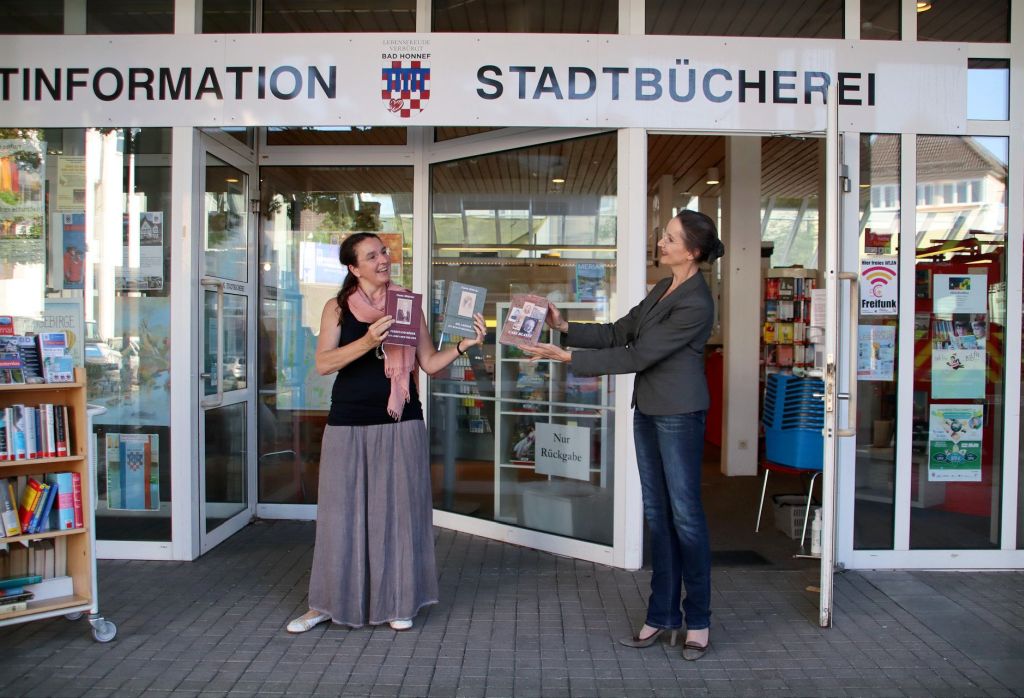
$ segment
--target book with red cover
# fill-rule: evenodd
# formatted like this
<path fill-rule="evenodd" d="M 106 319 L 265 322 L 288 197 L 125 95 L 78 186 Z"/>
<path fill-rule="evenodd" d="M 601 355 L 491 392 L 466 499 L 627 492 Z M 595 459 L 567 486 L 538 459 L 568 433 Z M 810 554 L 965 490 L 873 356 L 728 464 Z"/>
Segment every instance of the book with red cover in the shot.
<path fill-rule="evenodd" d="M 389 329 L 384 344 L 417 347 L 419 342 L 419 334 L 422 323 L 422 295 L 409 291 L 399 291 L 388 289 L 386 298 L 385 313 L 393 318 L 394 322 Z"/>
<path fill-rule="evenodd" d="M 544 327 L 548 306 L 547 298 L 530 294 L 513 294 L 510 307 L 501 331 L 499 342 L 506 345 L 523 345 L 536 344 Z"/>

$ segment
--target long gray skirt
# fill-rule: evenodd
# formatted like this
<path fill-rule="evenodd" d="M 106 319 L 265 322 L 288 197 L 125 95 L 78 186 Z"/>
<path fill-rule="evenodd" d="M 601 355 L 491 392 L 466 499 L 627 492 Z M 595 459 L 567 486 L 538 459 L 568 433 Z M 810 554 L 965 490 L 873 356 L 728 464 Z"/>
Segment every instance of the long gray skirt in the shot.
<path fill-rule="evenodd" d="M 426 428 L 422 420 L 411 420 L 392 424 L 365 426 L 327 426 L 323 436 L 319 482 L 316 536 L 308 599 L 310 609 L 331 615 L 333 621 L 355 627 L 411 618 L 425 605 L 437 603 L 438 593 L 432 522 L 432 505 Z"/>

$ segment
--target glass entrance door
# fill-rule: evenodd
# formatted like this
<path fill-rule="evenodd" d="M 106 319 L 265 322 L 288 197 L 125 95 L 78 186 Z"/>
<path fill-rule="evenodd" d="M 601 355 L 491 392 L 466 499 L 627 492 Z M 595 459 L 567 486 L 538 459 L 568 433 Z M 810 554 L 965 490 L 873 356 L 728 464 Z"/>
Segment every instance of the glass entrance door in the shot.
<path fill-rule="evenodd" d="M 200 271 L 199 284 L 200 351 L 199 355 L 199 469 L 201 549 L 204 553 L 246 525 L 255 513 L 255 389 L 253 374 L 255 342 L 254 225 L 250 202 L 257 200 L 255 166 L 205 135 L 198 198 L 201 218 L 196 252 Z"/>

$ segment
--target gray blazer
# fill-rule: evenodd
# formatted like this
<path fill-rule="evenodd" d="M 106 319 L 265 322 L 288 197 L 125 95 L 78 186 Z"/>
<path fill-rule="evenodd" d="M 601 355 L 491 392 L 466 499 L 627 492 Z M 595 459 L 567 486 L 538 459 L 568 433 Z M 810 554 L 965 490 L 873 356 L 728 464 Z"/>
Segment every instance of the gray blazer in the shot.
<path fill-rule="evenodd" d="M 659 302 L 671 282 L 670 278 L 658 282 L 646 298 L 624 317 L 612 324 L 570 323 L 564 345 L 593 350 L 572 352 L 571 369 L 577 376 L 636 373 L 631 405 L 647 415 L 667 415 L 706 410 L 710 404 L 704 366 L 704 349 L 712 328 L 714 311 L 713 299 L 702 274 L 698 272 Z"/>

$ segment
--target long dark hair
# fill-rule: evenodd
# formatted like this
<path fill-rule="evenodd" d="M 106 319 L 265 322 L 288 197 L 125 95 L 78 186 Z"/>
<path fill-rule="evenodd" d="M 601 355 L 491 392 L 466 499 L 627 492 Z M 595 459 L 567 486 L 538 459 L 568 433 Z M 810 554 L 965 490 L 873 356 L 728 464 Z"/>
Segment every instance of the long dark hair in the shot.
<path fill-rule="evenodd" d="M 702 213 L 684 208 L 677 215 L 683 229 L 684 244 L 690 251 L 699 253 L 696 262 L 712 262 L 723 256 L 725 252 L 725 247 L 718 237 L 716 226 L 710 217 Z"/>
<path fill-rule="evenodd" d="M 346 267 L 347 274 L 336 297 L 339 308 L 339 326 L 343 322 L 345 317 L 349 312 L 347 299 L 357 288 L 359 280 L 348 267 L 358 265 L 358 256 L 356 250 L 357 245 L 363 241 L 371 238 L 380 241 L 380 239 L 376 234 L 367 232 L 359 232 L 346 237 L 339 249 L 339 262 Z"/>

